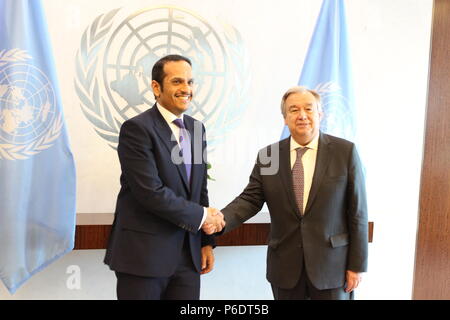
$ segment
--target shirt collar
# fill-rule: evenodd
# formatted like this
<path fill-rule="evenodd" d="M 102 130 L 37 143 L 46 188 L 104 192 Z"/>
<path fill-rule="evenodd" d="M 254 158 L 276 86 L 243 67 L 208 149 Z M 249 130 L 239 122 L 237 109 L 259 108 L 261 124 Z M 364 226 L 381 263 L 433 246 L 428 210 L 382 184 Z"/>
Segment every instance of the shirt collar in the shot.
<path fill-rule="evenodd" d="M 175 119 L 179 119 L 184 120 L 183 118 L 184 114 L 180 114 L 182 115 L 179 117 L 178 117 L 162 106 L 158 103 L 156 103 L 156 105 L 159 111 L 165 120 L 168 124 L 172 124 Z"/>
<path fill-rule="evenodd" d="M 296 150 L 298 148 L 306 147 L 310 149 L 317 150 L 318 148 L 319 134 L 311 141 L 305 146 L 299 145 L 291 135 L 290 140 L 290 151 Z"/>

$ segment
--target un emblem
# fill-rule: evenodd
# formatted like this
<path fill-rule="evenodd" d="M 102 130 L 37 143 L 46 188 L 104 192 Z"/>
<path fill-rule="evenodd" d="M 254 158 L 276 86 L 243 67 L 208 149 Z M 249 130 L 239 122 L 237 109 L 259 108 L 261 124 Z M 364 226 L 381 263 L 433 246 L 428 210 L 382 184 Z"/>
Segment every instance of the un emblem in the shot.
<path fill-rule="evenodd" d="M 353 141 L 355 137 L 355 126 L 350 101 L 343 94 L 341 86 L 336 82 L 331 81 L 317 84 L 317 85 L 314 89 L 321 97 L 324 114 L 324 117 L 321 122 L 321 130 L 327 133 Z"/>
<path fill-rule="evenodd" d="M 97 17 L 83 34 L 80 47 L 76 57 L 76 65 L 77 77 L 75 83 L 75 89 L 80 99 L 82 112 L 93 125 L 96 132 L 113 148 L 117 147 L 119 130 L 122 123 L 152 106 L 155 102 L 151 86 L 151 71 L 155 61 L 168 54 L 178 54 L 188 57 L 192 62 L 195 81 L 194 98 L 187 113 L 205 124 L 208 131 L 208 142 L 210 150 L 232 129 L 239 123 L 240 116 L 247 106 L 247 93 L 250 83 L 248 57 L 241 36 L 235 28 L 229 25 L 220 25 L 223 29 L 220 34 L 205 19 L 190 11 L 172 6 L 161 6 L 141 10 L 130 15 L 113 28 L 114 20 L 120 9 L 116 9 Z"/>
<path fill-rule="evenodd" d="M 43 71 L 26 61 L 32 58 L 24 49 L 0 50 L 0 159 L 16 160 L 21 159 L 26 159 L 52 146 L 54 141 L 60 134 L 62 126 L 62 114 L 56 109 L 55 94 L 51 83 Z"/>

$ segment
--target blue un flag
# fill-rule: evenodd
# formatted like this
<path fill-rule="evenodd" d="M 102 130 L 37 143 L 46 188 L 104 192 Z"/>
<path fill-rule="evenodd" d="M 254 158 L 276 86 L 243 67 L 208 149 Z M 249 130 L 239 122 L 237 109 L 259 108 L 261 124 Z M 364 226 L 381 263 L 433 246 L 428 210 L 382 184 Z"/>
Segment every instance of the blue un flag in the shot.
<path fill-rule="evenodd" d="M 354 107 L 354 101 L 352 84 L 347 29 L 345 13 L 344 0 L 324 0 L 319 15 L 306 57 L 298 84 L 315 90 L 321 95 L 324 114 L 321 124 L 321 131 L 353 141 L 356 133 L 356 125 Z M 285 125 L 281 138 L 286 138 L 290 133 Z"/>
<path fill-rule="evenodd" d="M 14 293 L 26 280 L 55 260 L 74 248 L 76 186 L 74 161 L 69 145 L 63 115 L 61 101 L 45 18 L 40 0 L 0 0 L 0 277 L 10 293 Z"/>

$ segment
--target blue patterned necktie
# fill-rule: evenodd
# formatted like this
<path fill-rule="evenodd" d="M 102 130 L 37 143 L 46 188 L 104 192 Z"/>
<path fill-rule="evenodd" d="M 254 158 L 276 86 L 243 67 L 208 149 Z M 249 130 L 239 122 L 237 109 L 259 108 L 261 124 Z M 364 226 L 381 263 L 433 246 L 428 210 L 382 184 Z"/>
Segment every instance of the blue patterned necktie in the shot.
<path fill-rule="evenodd" d="M 190 178 L 192 162 L 191 155 L 191 144 L 189 132 L 187 131 L 183 122 L 181 119 L 176 119 L 172 122 L 180 128 L 180 134 L 179 138 L 181 151 L 187 175 L 188 181 L 190 184 Z"/>
<path fill-rule="evenodd" d="M 303 211 L 304 183 L 304 168 L 301 160 L 308 148 L 306 147 L 302 148 L 300 147 L 296 149 L 297 155 L 296 161 L 292 169 L 293 187 L 297 205 L 300 213 L 303 217 L 304 212 Z"/>

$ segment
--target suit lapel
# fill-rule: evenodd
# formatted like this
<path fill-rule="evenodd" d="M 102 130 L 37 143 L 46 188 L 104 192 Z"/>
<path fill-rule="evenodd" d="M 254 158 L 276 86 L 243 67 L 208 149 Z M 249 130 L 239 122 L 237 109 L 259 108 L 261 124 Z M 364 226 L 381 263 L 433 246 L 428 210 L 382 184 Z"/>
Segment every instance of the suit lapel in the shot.
<path fill-rule="evenodd" d="M 179 152 L 179 147 L 176 141 L 172 135 L 172 131 L 167 123 L 163 117 L 158 110 L 155 104 L 151 110 L 155 119 L 155 125 L 157 128 L 156 132 L 167 149 L 169 154 L 170 161 L 172 161 L 171 154 L 172 156 L 172 152 Z M 174 163 L 182 179 L 185 188 L 189 191 L 189 185 L 187 181 L 187 176 L 185 167 L 184 163 L 176 164 Z"/>
<path fill-rule="evenodd" d="M 305 215 L 308 214 L 310 208 L 316 196 L 322 181 L 325 173 L 328 167 L 332 154 L 332 149 L 331 144 L 329 140 L 325 134 L 320 133 L 318 146 L 318 150 L 313 179 L 307 203 L 305 210 Z"/>
<path fill-rule="evenodd" d="M 280 177 L 285 188 L 285 192 L 287 195 L 290 206 L 294 209 L 293 212 L 298 219 L 300 216 L 297 205 L 295 199 L 295 195 L 293 189 L 292 173 L 290 159 L 290 136 L 286 139 L 280 141 L 280 168 L 279 166 Z"/>
<path fill-rule="evenodd" d="M 199 169 L 196 160 L 199 161 L 195 158 L 198 157 L 195 153 L 196 152 L 195 147 L 196 143 L 200 143 L 199 142 L 195 140 L 199 138 L 194 135 L 194 122 L 192 118 L 185 116 L 184 121 L 186 129 L 189 133 L 191 142 L 191 172 L 190 179 L 191 183 L 190 186 L 192 190 L 193 190 L 195 186 L 194 184 L 196 181 L 196 176 L 197 178 Z"/>

